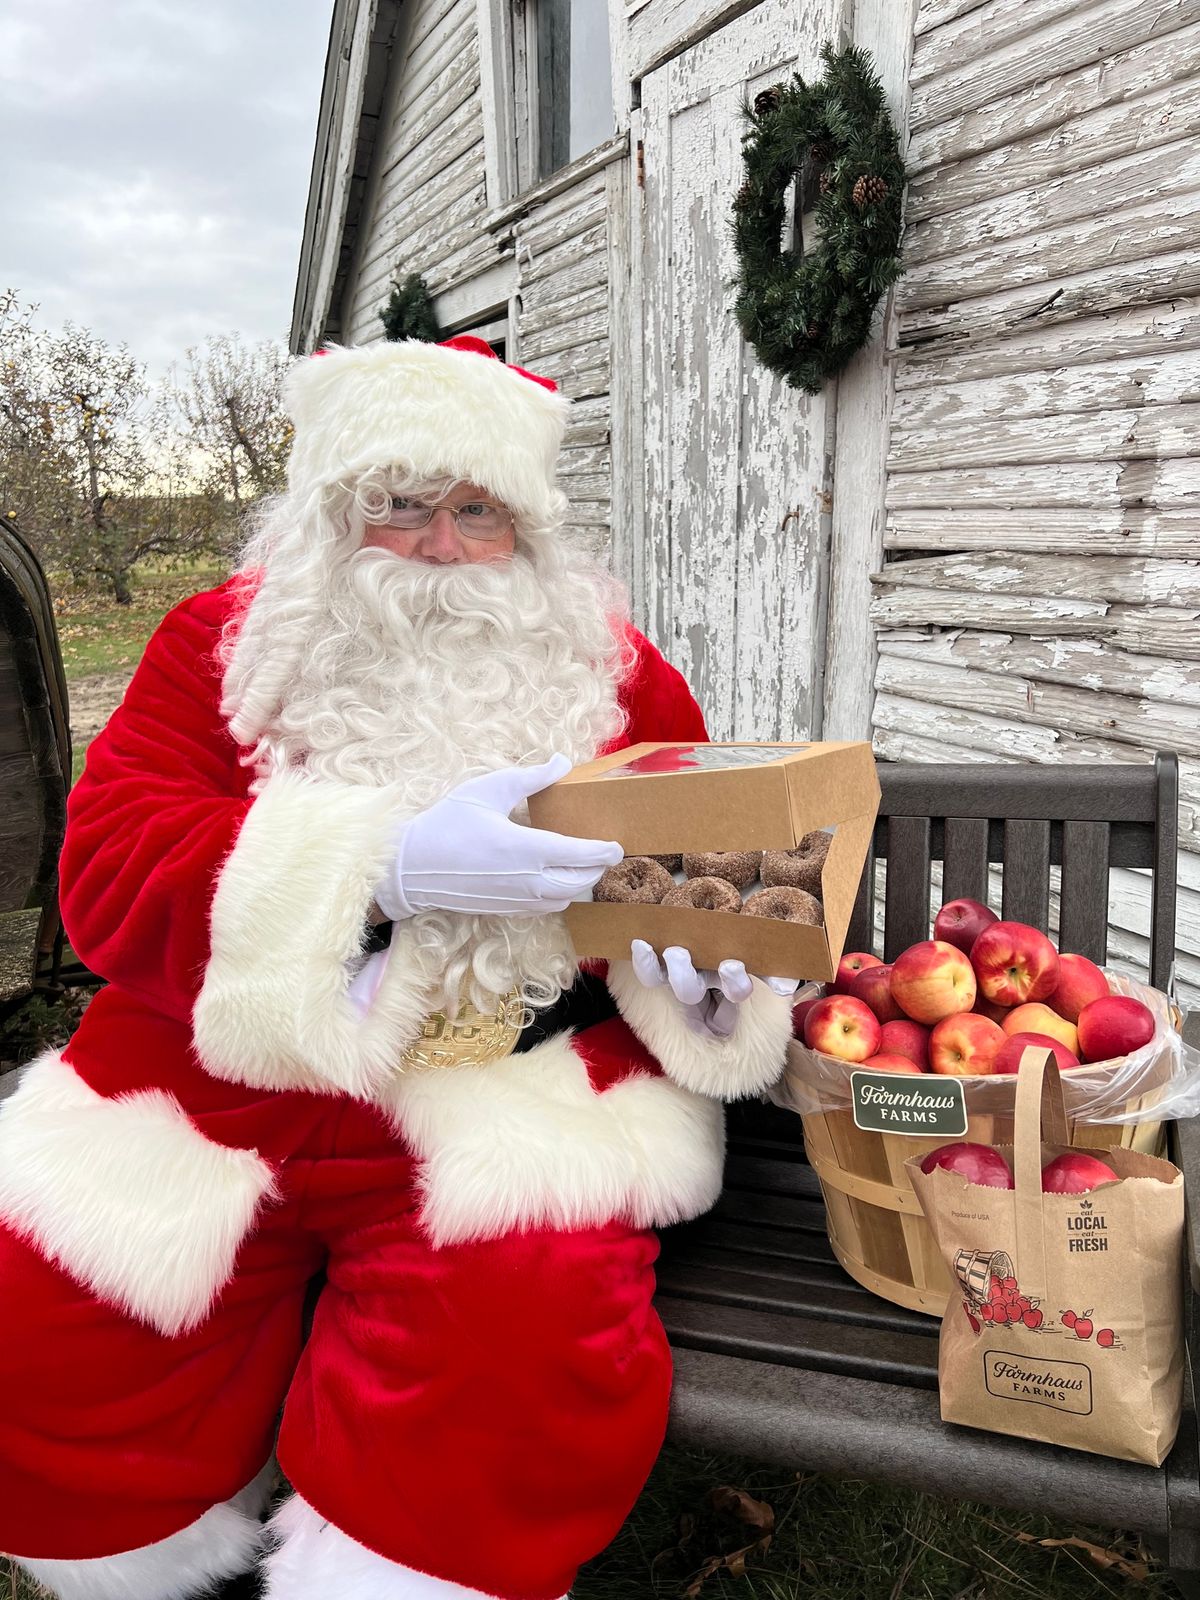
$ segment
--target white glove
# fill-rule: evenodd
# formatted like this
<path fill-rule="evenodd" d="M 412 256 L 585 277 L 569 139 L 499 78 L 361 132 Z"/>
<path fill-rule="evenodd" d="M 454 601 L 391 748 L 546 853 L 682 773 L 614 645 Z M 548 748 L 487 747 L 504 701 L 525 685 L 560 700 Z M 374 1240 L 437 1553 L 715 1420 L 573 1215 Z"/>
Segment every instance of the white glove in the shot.
<path fill-rule="evenodd" d="M 519 803 L 563 777 L 572 768 L 569 758 L 557 755 L 538 767 L 502 769 L 464 782 L 441 800 L 398 827 L 393 861 L 374 897 L 384 916 L 395 921 L 422 911 L 439 909 L 478 915 L 538 916 L 564 910 L 573 899 L 586 898 L 605 868 L 622 860 L 622 847 L 614 842 L 570 837 L 514 823 L 508 815 Z"/>
<path fill-rule="evenodd" d="M 634 940 L 630 949 L 635 977 L 648 989 L 668 984 L 683 1008 L 686 1021 L 696 1032 L 719 1038 L 729 1037 L 735 1031 L 739 1006 L 751 997 L 754 981 L 741 961 L 731 959 L 722 962 L 716 971 L 696 971 L 688 950 L 674 946 L 665 948 L 662 963 L 652 947 L 644 941 Z M 797 979 L 768 977 L 762 980 L 775 994 L 785 997 L 793 995 L 799 985 Z"/>

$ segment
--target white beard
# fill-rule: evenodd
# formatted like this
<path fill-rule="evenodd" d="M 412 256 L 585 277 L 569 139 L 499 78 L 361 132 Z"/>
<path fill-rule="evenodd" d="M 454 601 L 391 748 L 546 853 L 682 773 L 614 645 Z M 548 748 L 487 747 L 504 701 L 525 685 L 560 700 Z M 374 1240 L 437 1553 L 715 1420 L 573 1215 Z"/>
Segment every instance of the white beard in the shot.
<path fill-rule="evenodd" d="M 424 809 L 469 777 L 517 763 L 532 765 L 561 752 L 577 764 L 591 759 L 622 727 L 616 692 L 621 650 L 603 579 L 586 561 L 558 556 L 547 571 L 519 550 L 508 562 L 429 567 L 368 548 L 327 569 L 304 633 L 309 643 L 261 736 L 259 774 L 298 764 L 322 780 L 397 787 L 404 813 Z M 406 923 L 440 1008 L 466 998 L 486 1012 L 516 989 L 531 1007 L 548 1006 L 575 979 L 576 959 L 561 915 L 532 919 L 426 911 Z M 249 671 L 242 643 L 269 654 L 269 614 L 270 578 L 249 610 L 225 684 Z M 295 632 L 295 595 L 288 600 L 288 620 Z"/>

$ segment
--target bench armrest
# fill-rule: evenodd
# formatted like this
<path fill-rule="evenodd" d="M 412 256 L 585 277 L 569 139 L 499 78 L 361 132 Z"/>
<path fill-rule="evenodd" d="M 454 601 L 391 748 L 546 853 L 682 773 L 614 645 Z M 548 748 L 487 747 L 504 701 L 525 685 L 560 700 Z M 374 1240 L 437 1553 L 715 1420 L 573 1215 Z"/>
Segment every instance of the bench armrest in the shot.
<path fill-rule="evenodd" d="M 1176 1121 L 1171 1126 L 1171 1155 L 1184 1174 L 1186 1205 L 1185 1239 L 1190 1280 L 1194 1292 L 1200 1293 L 1200 1116 Z M 1187 1043 L 1200 1047 L 1200 1011 L 1194 1011 L 1185 1018 L 1182 1035 Z"/>

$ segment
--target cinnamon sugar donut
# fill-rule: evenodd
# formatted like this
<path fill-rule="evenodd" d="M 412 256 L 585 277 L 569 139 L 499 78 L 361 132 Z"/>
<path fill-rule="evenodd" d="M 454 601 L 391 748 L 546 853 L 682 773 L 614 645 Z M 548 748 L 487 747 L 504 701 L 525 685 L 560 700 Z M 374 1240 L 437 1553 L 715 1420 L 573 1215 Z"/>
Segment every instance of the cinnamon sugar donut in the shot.
<path fill-rule="evenodd" d="M 819 899 L 821 894 L 821 873 L 832 842 L 832 836 L 824 831 L 814 831 L 805 836 L 794 850 L 769 851 L 764 854 L 761 870 L 761 879 L 765 887 L 787 886 L 798 888 Z"/>
<path fill-rule="evenodd" d="M 674 881 L 668 871 L 658 862 L 648 857 L 630 856 L 605 871 L 593 889 L 593 900 L 614 903 L 658 903 L 674 886 Z"/>
<path fill-rule="evenodd" d="M 712 876 L 702 876 L 690 879 L 674 888 L 663 898 L 662 905 L 686 905 L 708 910 L 741 913 L 742 901 L 739 891 L 727 880 Z"/>
<path fill-rule="evenodd" d="M 763 853 L 759 851 L 738 851 L 734 852 L 709 852 L 701 854 L 683 854 L 682 861 L 684 872 L 689 879 L 712 876 L 725 880 L 739 889 L 747 887 L 758 875 Z"/>
<path fill-rule="evenodd" d="M 659 854 L 648 857 L 660 864 L 668 871 L 673 873 L 680 870 L 682 866 L 682 854 Z"/>
<path fill-rule="evenodd" d="M 743 914 L 766 917 L 813 926 L 821 926 L 823 918 L 822 906 L 815 897 L 800 888 L 784 886 L 775 886 L 756 891 L 745 900 L 742 908 Z"/>

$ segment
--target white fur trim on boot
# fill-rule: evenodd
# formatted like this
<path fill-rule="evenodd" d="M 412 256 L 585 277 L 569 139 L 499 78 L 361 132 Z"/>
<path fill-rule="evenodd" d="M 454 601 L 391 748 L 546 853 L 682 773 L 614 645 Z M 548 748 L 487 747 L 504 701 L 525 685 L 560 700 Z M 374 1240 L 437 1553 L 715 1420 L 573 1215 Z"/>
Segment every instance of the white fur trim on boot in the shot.
<path fill-rule="evenodd" d="M 98 1296 L 170 1336 L 199 1324 L 232 1272 L 237 1251 L 276 1182 L 271 1167 L 255 1151 L 224 1147 L 203 1136 L 170 1093 L 154 1089 L 109 1099 L 95 1092 L 56 1051 L 39 1058 L 24 1070 L 17 1090 L 0 1105 L 0 1218 Z"/>
<path fill-rule="evenodd" d="M 272 1517 L 268 1530 L 274 1548 L 264 1561 L 264 1600 L 363 1600 L 496 1600 L 484 1593 L 395 1564 L 354 1541 L 296 1495 L 291 1496 Z"/>
<path fill-rule="evenodd" d="M 393 1071 L 402 1050 L 418 1036 L 430 1008 L 429 983 L 405 958 L 404 930 L 398 932 L 368 1013 L 349 995 L 354 959 L 360 954 L 374 890 L 389 863 L 399 807 L 393 790 L 314 780 L 296 771 L 271 777 L 254 802 L 218 878 L 211 914 L 211 956 L 193 1015 L 195 1046 L 203 1065 L 216 1076 L 272 1090 L 295 1089 L 366 1096 Z"/>
<path fill-rule="evenodd" d="M 422 1226 L 434 1245 L 498 1237 L 515 1230 L 540 1227 L 575 1229 L 621 1219 L 639 1226 L 662 1226 L 699 1215 L 713 1206 L 721 1188 L 724 1145 L 723 1108 L 659 1076 L 637 1072 L 599 1093 L 592 1087 L 586 1064 L 565 1033 L 490 1065 L 410 1074 L 395 1080 L 379 1101 L 421 1160 Z"/>
<path fill-rule="evenodd" d="M 608 986 L 622 1017 L 673 1081 L 701 1095 L 723 1100 L 733 1100 L 758 1093 L 776 1081 L 785 1069 L 787 1047 L 792 1035 L 792 1000 L 775 994 L 763 982 L 755 981 L 752 996 L 739 1006 L 735 1031 L 727 1038 L 707 1037 L 688 1026 L 681 1005 L 668 986 L 650 989 L 639 981 L 630 962 L 609 962 Z"/>
<path fill-rule="evenodd" d="M 59 1600 L 186 1600 L 211 1593 L 212 1584 L 250 1571 L 261 1552 L 264 1533 L 258 1517 L 270 1491 L 275 1469 L 271 1461 L 249 1486 L 227 1503 L 212 1508 L 190 1526 L 154 1544 L 106 1557 L 71 1561 L 13 1556 L 13 1560 Z"/>

